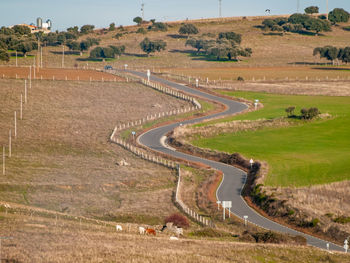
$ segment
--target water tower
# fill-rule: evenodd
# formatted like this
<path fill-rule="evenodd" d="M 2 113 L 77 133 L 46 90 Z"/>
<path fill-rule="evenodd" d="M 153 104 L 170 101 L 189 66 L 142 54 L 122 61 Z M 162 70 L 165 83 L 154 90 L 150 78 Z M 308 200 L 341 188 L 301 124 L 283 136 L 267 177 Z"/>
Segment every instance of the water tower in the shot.
<path fill-rule="evenodd" d="M 51 30 L 52 26 L 52 22 L 49 18 L 46 22 L 48 25 L 48 29 Z"/>
<path fill-rule="evenodd" d="M 42 18 L 38 17 L 37 20 L 37 26 L 40 30 L 42 27 Z"/>

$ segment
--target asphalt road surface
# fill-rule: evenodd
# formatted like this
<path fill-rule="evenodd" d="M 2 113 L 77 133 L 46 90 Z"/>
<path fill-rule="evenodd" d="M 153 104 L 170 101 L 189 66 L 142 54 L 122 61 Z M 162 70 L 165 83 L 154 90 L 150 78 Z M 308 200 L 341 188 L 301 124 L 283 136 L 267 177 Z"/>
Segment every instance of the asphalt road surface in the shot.
<path fill-rule="evenodd" d="M 186 124 L 197 123 L 203 120 L 234 114 L 242 111 L 248 107 L 246 105 L 235 101 L 223 98 L 181 85 L 155 76 L 151 76 L 151 80 L 171 87 L 191 95 L 200 97 L 221 103 L 227 105 L 227 110 L 223 112 L 199 118 L 163 126 L 151 130 L 139 136 L 138 141 L 143 145 L 153 150 L 167 154 L 176 157 L 199 163 L 203 163 L 223 172 L 224 178 L 217 192 L 217 199 L 221 201 L 232 201 L 232 207 L 230 210 L 233 214 L 242 219 L 248 215 L 248 222 L 269 230 L 296 235 L 304 236 L 307 240 L 307 244 L 326 250 L 328 242 L 330 250 L 344 251 L 343 247 L 337 245 L 321 239 L 302 233 L 279 224 L 264 217 L 248 206 L 241 195 L 241 191 L 244 185 L 247 176 L 245 172 L 232 166 L 206 159 L 175 151 L 162 145 L 160 141 L 163 136 L 181 124 Z M 138 72 L 130 70 L 126 72 L 146 78 L 146 73 Z"/>

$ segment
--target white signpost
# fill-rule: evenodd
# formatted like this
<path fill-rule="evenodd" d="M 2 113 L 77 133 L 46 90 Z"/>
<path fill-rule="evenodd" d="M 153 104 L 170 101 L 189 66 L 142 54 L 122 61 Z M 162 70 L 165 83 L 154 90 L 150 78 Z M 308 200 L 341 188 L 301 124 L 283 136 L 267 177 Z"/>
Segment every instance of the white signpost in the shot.
<path fill-rule="evenodd" d="M 347 238 L 344 242 L 344 245 L 345 253 L 347 253 L 349 247 Z"/>
<path fill-rule="evenodd" d="M 221 203 L 221 201 L 217 201 L 217 203 L 216 201 L 218 209 L 219 211 L 219 206 Z"/>
<path fill-rule="evenodd" d="M 126 70 L 127 70 L 128 65 L 126 63 L 124 66 L 125 71 Z"/>
<path fill-rule="evenodd" d="M 250 161 L 250 167 L 252 170 L 252 166 L 254 162 L 253 159 L 250 159 L 249 163 Z"/>
<path fill-rule="evenodd" d="M 148 83 L 150 80 L 151 73 L 149 69 L 147 71 L 147 75 Z"/>
<path fill-rule="evenodd" d="M 134 141 L 136 133 L 135 131 L 134 131 L 130 132 L 132 133 L 133 139 Z"/>
<path fill-rule="evenodd" d="M 257 108 L 259 101 L 260 100 L 256 99 L 254 104 L 255 108 L 256 111 L 257 109 Z"/>
<path fill-rule="evenodd" d="M 196 86 L 198 89 L 199 85 L 199 81 L 200 80 L 196 79 Z"/>
<path fill-rule="evenodd" d="M 244 221 L 245 226 L 247 226 L 247 222 L 248 216 L 246 214 L 244 217 L 243 215 Z"/>
<path fill-rule="evenodd" d="M 228 208 L 229 210 L 229 216 L 230 218 L 230 208 L 232 208 L 232 201 L 222 201 L 223 211 L 223 220 L 225 220 L 225 216 L 226 208 Z"/>

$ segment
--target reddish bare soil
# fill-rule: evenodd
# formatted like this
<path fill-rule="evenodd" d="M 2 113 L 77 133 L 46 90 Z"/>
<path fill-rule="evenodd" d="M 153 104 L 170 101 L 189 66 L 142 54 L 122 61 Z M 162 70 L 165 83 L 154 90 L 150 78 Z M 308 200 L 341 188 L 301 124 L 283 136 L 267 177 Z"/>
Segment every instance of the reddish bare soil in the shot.
<path fill-rule="evenodd" d="M 67 80 L 75 80 L 90 81 L 90 77 L 92 81 L 122 81 L 123 79 L 117 76 L 108 73 L 91 70 L 71 69 L 48 68 L 44 68 L 36 69 L 34 75 L 34 68 L 32 67 L 31 73 L 33 79 L 44 79 Z M 28 78 L 30 71 L 30 67 L 0 67 L 0 78 L 17 78 Z"/>

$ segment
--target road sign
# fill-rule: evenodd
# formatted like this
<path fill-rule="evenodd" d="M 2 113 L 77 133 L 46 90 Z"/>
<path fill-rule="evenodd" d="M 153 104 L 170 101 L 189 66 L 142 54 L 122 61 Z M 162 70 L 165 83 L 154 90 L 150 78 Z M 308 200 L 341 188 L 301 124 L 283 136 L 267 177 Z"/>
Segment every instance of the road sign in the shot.
<path fill-rule="evenodd" d="M 347 238 L 344 242 L 344 247 L 346 254 L 347 252 L 349 247 Z"/>
<path fill-rule="evenodd" d="M 253 163 L 254 163 L 253 159 L 250 159 L 249 163 L 250 161 L 250 167 L 252 168 Z"/>
<path fill-rule="evenodd" d="M 232 201 L 222 201 L 223 211 L 223 218 L 225 221 L 225 216 L 226 208 L 230 209 L 232 207 Z M 229 211 L 229 218 L 230 216 L 230 210 Z"/>
<path fill-rule="evenodd" d="M 150 78 L 151 74 L 149 68 L 147 71 L 147 78 L 149 82 L 150 80 Z"/>
<path fill-rule="evenodd" d="M 242 217 L 244 218 L 244 222 L 245 226 L 247 225 L 247 221 L 248 217 L 249 216 L 245 215 Z"/>

